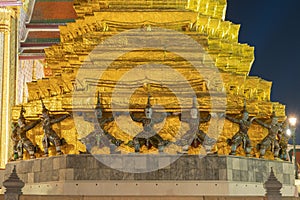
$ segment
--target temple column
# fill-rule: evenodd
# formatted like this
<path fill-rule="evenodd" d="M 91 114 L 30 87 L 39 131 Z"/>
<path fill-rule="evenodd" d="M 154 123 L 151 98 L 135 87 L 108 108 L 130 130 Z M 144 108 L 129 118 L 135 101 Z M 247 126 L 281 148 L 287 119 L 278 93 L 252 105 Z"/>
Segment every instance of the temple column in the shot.
<path fill-rule="evenodd" d="M 0 167 L 4 168 L 8 160 L 12 150 L 10 140 L 11 124 L 12 112 L 12 108 L 15 104 L 16 78 L 16 71 L 17 43 L 16 39 L 17 33 L 17 20 L 16 18 L 17 10 L 8 7 L 0 8 L 0 80 L 0 135 Z"/>

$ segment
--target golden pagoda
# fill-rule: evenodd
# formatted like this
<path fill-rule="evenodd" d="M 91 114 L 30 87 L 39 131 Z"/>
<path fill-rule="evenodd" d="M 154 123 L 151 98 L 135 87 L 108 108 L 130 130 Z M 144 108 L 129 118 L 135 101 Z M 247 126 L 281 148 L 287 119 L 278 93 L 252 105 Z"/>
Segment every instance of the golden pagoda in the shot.
<path fill-rule="evenodd" d="M 101 92 L 101 103 L 104 110 L 104 116 L 112 112 L 132 111 L 143 112 L 147 102 L 147 97 L 150 93 L 152 105 L 157 105 L 157 111 L 179 112 L 187 110 L 191 107 L 193 96 L 197 96 L 197 101 L 200 112 L 207 113 L 224 113 L 239 116 L 245 101 L 250 115 L 268 120 L 274 110 L 282 122 L 285 116 L 285 106 L 277 102 L 270 102 L 271 82 L 249 75 L 250 70 L 254 60 L 254 48 L 238 42 L 238 35 L 240 26 L 225 20 L 227 0 L 131 0 L 127 1 L 119 0 L 94 0 L 90 1 L 74 0 L 74 8 L 77 15 L 77 19 L 64 25 L 59 26 L 60 42 L 45 49 L 45 59 L 43 64 L 46 77 L 27 83 L 28 97 L 27 102 L 22 104 L 26 111 L 25 116 L 27 120 L 37 120 L 42 113 L 41 98 L 52 114 L 64 114 L 68 112 L 73 112 L 73 117 L 58 123 L 54 127 L 59 136 L 66 139 L 66 144 L 62 151 L 66 154 L 76 154 L 85 150 L 85 146 L 77 139 L 87 136 L 93 129 L 93 125 L 84 119 L 82 113 L 92 113 L 97 101 L 97 92 Z M 230 138 L 238 131 L 239 126 L 226 120 L 220 122 L 215 118 L 200 127 L 210 136 L 218 140 L 213 149 L 219 154 L 226 154 L 230 153 L 230 147 L 225 141 Z M 127 142 L 131 140 L 141 127 L 134 125 L 127 116 L 118 116 L 115 121 L 107 124 L 104 129 L 118 139 Z M 183 134 L 180 128 L 180 122 L 177 116 L 170 116 L 161 124 L 156 127 L 162 137 L 167 140 L 174 141 Z M 254 147 L 258 143 L 268 134 L 267 130 L 254 123 L 248 133 Z M 32 142 L 41 146 L 43 135 L 42 126 L 38 126 L 27 133 Z M 21 105 L 13 107 L 13 121 L 18 120 Z M 121 144 L 119 148 L 122 153 L 133 152 L 131 148 Z M 200 153 L 201 149 L 189 149 L 190 154 Z M 176 147 L 170 147 L 167 152 L 176 153 Z M 107 153 L 106 149 L 100 149 L 95 153 Z M 257 150 L 253 148 L 252 155 L 258 157 Z M 238 155 L 244 155 L 244 151 L 237 149 Z M 145 153 L 155 153 L 156 150 L 149 151 Z M 273 157 L 268 152 L 266 156 Z M 219 103 L 215 105 L 212 100 Z"/>

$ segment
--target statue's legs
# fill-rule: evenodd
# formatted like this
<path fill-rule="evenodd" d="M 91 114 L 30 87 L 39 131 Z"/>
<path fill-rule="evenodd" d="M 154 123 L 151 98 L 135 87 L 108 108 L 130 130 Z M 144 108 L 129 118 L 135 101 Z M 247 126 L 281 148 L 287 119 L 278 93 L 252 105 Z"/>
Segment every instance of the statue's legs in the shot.
<path fill-rule="evenodd" d="M 247 157 L 248 157 L 252 156 L 250 155 L 252 148 L 251 141 L 248 135 L 246 135 L 245 138 L 245 143 L 246 143 L 244 151 L 245 151 Z"/>
<path fill-rule="evenodd" d="M 121 140 L 114 137 L 114 136 L 107 132 L 103 130 L 104 134 L 104 135 L 109 141 L 109 145 L 113 145 L 112 144 L 117 147 L 118 147 L 123 143 L 125 142 Z"/>
<path fill-rule="evenodd" d="M 197 134 L 198 139 L 201 141 L 201 144 L 206 145 L 207 145 L 211 146 L 215 144 L 216 140 L 217 139 L 211 138 L 205 133 L 201 130 L 199 130 Z"/>
<path fill-rule="evenodd" d="M 186 131 L 188 132 L 184 134 L 180 139 L 181 140 L 176 141 L 176 144 L 180 146 L 182 146 L 182 153 L 186 154 L 187 153 L 188 153 L 189 146 L 194 142 L 192 141 L 196 138 L 195 137 L 192 130 L 188 130 L 190 131 Z"/>
<path fill-rule="evenodd" d="M 266 152 L 266 148 L 262 147 L 261 146 L 260 153 L 260 158 L 264 158 L 265 152 Z"/>
<path fill-rule="evenodd" d="M 104 134 L 106 135 L 100 135 L 102 136 L 98 139 L 97 140 L 99 145 L 97 145 L 101 148 L 105 146 L 108 147 L 109 147 L 110 151 L 111 154 L 120 153 L 116 151 L 117 147 L 120 146 L 121 142 L 120 145 L 117 140 L 112 136 L 108 134 Z"/>
<path fill-rule="evenodd" d="M 87 153 L 91 154 L 91 151 L 93 147 L 97 146 L 97 143 L 94 132 L 91 133 L 87 135 L 87 136 L 80 139 L 78 140 L 81 142 L 86 146 L 86 149 Z"/>
<path fill-rule="evenodd" d="M 90 153 L 91 153 L 92 148 L 98 145 L 97 144 L 97 143 L 95 138 L 93 137 L 89 137 L 89 134 L 85 139 L 85 143 L 87 151 Z"/>
<path fill-rule="evenodd" d="M 211 138 L 205 133 L 201 130 L 199 130 L 197 134 L 198 139 L 202 142 L 199 142 L 203 145 L 206 151 L 206 152 L 210 153 L 213 145 L 216 143 L 216 139 L 212 138 Z"/>
<path fill-rule="evenodd" d="M 135 152 L 139 152 L 141 147 L 144 145 L 149 149 L 152 147 L 150 146 L 155 146 L 157 149 L 160 142 L 156 142 L 159 141 L 163 141 L 163 140 L 158 134 L 158 138 L 157 135 L 154 131 L 146 131 L 144 130 L 138 134 L 133 138 L 133 142 L 135 150 Z"/>
<path fill-rule="evenodd" d="M 266 152 L 266 150 L 270 147 L 272 142 L 270 138 L 269 137 L 265 137 L 259 145 L 260 154 L 260 158 L 264 158 L 264 156 Z"/>
<path fill-rule="evenodd" d="M 111 153 L 119 153 L 121 152 L 117 151 L 117 148 L 123 143 L 125 142 L 116 138 L 110 134 L 106 132 L 105 131 L 105 135 L 109 141 L 110 154 Z"/>
<path fill-rule="evenodd" d="M 56 149 L 56 153 L 59 155 L 61 155 L 62 154 L 61 149 L 61 141 L 57 134 L 53 131 L 49 131 L 51 132 L 47 135 L 46 133 L 43 140 L 44 154 L 44 156 L 48 156 L 48 149 L 50 145 L 50 143 L 53 143 L 55 145 Z"/>
<path fill-rule="evenodd" d="M 202 145 L 203 141 L 196 137 L 192 140 L 190 147 L 191 146 L 195 148 L 200 147 L 198 146 Z"/>
<path fill-rule="evenodd" d="M 92 145 L 89 139 L 90 138 L 85 138 L 81 140 L 84 145 L 85 143 L 87 153 L 91 154 L 92 147 L 95 145 Z"/>
<path fill-rule="evenodd" d="M 111 143 L 110 141 L 106 136 L 102 135 L 101 136 L 97 135 L 96 140 L 96 146 L 100 147 L 98 148 L 109 147 Z"/>
<path fill-rule="evenodd" d="M 23 145 L 21 140 L 20 140 L 17 145 L 18 159 L 23 159 Z"/>
<path fill-rule="evenodd" d="M 236 151 L 238 146 L 242 143 L 243 139 L 243 137 L 241 133 L 239 132 L 238 132 L 232 137 L 231 142 L 231 150 L 230 155 L 236 155 Z"/>
<path fill-rule="evenodd" d="M 251 149 L 252 149 L 251 142 L 248 135 L 246 134 L 240 133 L 242 132 L 237 132 L 232 138 L 230 141 L 231 146 L 231 150 L 230 155 L 236 155 L 236 151 L 239 145 L 243 144 L 243 148 L 245 152 L 247 157 L 250 157 Z"/>
<path fill-rule="evenodd" d="M 54 144 L 56 148 L 56 152 L 58 155 L 62 155 L 63 154 L 61 150 L 61 141 L 59 137 L 55 134 L 56 135 L 52 135 L 52 138 L 50 135 L 50 142 Z"/>
<path fill-rule="evenodd" d="M 44 155 L 42 155 L 47 157 L 49 152 L 48 151 L 49 146 L 49 142 L 48 138 L 46 134 L 45 133 L 42 141 L 42 143 L 44 150 Z"/>
<path fill-rule="evenodd" d="M 160 135 L 159 134 L 155 134 L 155 135 L 149 138 L 150 143 L 156 148 L 158 148 L 159 152 L 163 152 L 165 146 L 164 141 Z"/>
<path fill-rule="evenodd" d="M 14 141 L 13 150 L 13 160 L 17 160 L 18 158 L 18 141 Z"/>
<path fill-rule="evenodd" d="M 28 138 L 24 138 L 23 140 L 22 138 L 23 146 L 27 151 L 29 154 L 31 159 L 34 159 L 35 157 L 34 152 L 35 154 L 35 148 L 33 144 Z"/>
<path fill-rule="evenodd" d="M 266 152 L 267 149 L 272 146 L 272 144 L 274 145 L 272 149 L 272 151 L 274 147 L 273 156 L 274 154 L 274 158 L 277 158 L 279 153 L 280 148 L 279 144 L 277 140 L 273 140 L 272 138 L 267 137 L 261 142 L 260 147 L 260 158 L 264 158 L 264 156 Z"/>
<path fill-rule="evenodd" d="M 283 160 L 287 161 L 288 160 L 287 157 L 287 144 L 286 146 L 287 142 L 282 143 L 284 144 L 280 143 L 280 147 L 281 146 L 279 153 L 279 157 Z"/>
<path fill-rule="evenodd" d="M 139 139 L 135 137 L 133 140 L 133 141 L 135 152 L 139 152 L 140 150 L 141 144 L 140 146 Z"/>
<path fill-rule="evenodd" d="M 274 140 L 274 158 L 277 158 L 278 157 L 280 148 L 279 144 L 277 140 Z"/>
<path fill-rule="evenodd" d="M 138 138 L 137 136 L 133 138 L 133 143 L 136 154 L 138 152 L 140 152 L 140 148 L 144 145 L 146 144 L 146 139 L 144 138 Z"/>

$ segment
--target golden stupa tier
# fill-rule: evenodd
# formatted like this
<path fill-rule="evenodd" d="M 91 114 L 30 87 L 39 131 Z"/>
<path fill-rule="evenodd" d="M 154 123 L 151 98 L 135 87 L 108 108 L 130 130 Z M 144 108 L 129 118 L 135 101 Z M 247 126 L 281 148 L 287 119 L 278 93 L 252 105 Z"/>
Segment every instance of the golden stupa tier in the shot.
<path fill-rule="evenodd" d="M 136 29 L 149 24 L 153 27 L 159 27 L 181 32 L 191 37 L 197 41 L 211 57 L 215 61 L 215 65 L 222 70 L 239 74 L 248 75 L 252 64 L 254 60 L 254 49 L 245 44 L 240 44 L 237 42 L 239 26 L 224 21 L 203 16 L 206 21 L 199 17 L 197 13 L 190 11 L 166 12 L 148 12 L 144 13 L 136 12 L 127 12 L 103 12 L 95 13 L 95 17 L 87 17 L 83 20 L 78 20 L 74 23 L 70 23 L 66 26 L 60 26 L 62 43 L 46 50 L 47 62 L 47 66 L 52 69 L 53 74 L 61 74 L 61 67 L 68 67 L 68 65 L 80 65 L 87 55 L 98 45 L 106 39 L 125 30 Z M 109 21 L 106 19 L 113 19 L 113 21 Z"/>
<path fill-rule="evenodd" d="M 101 94 L 101 101 L 105 115 L 109 115 L 111 111 L 122 111 L 126 105 L 130 110 L 143 112 L 148 94 L 152 95 L 151 100 L 152 105 L 158 105 L 166 111 L 178 112 L 191 108 L 192 97 L 196 94 L 200 112 L 204 113 L 223 112 L 237 116 L 241 114 L 245 99 L 247 103 L 247 109 L 251 116 L 268 119 L 274 110 L 281 121 L 285 118 L 285 106 L 279 103 L 270 101 L 270 96 L 272 83 L 257 77 L 248 76 L 254 59 L 254 48 L 247 45 L 238 43 L 238 35 L 240 26 L 224 20 L 226 5 L 225 0 L 131 0 L 104 0 L 84 1 L 78 0 L 73 3 L 79 18 L 74 22 L 60 27 L 61 43 L 45 49 L 46 56 L 45 67 L 47 78 L 27 84 L 29 93 L 28 102 L 24 104 L 27 119 L 36 119 L 40 116 L 42 108 L 40 98 L 44 100 L 46 107 L 54 114 L 61 114 L 74 111 L 74 117 L 81 112 L 92 113 L 96 103 L 96 95 L 99 90 Z M 78 116 L 82 128 L 79 133 L 75 128 L 73 118 L 62 121 L 55 128 L 61 137 L 65 137 L 69 145 L 64 149 L 65 153 L 77 153 L 84 150 L 83 145 L 76 140 L 83 137 L 93 131 L 93 125 Z M 128 37 L 132 37 L 141 42 L 143 37 L 156 42 L 163 35 L 169 40 L 168 49 L 158 48 L 154 46 L 127 51 L 120 55 L 124 49 L 103 46 L 108 39 L 130 30 Z M 238 131 L 238 125 L 225 120 L 224 127 L 214 127 L 215 131 L 211 136 L 219 139 L 214 149 L 221 154 L 229 154 L 230 148 L 225 141 Z M 167 118 L 159 134 L 165 139 L 173 141 L 177 138 L 179 119 L 175 115 Z M 249 130 L 249 134 L 254 146 L 266 136 L 267 130 L 254 123 Z M 106 124 L 105 129 L 119 139 L 127 141 L 133 138 L 119 128 L 114 122 Z M 146 75 L 131 75 L 129 80 L 123 78 L 127 73 L 141 67 L 151 66 Z M 182 45 L 182 33 L 201 46 L 202 52 L 189 45 Z M 39 145 L 42 131 L 39 127 L 28 133 L 31 139 Z M 19 105 L 13 109 L 13 119 L 17 121 L 20 111 Z M 182 77 L 163 71 L 161 66 L 167 66 Z M 192 62 L 199 63 L 202 74 L 197 71 Z M 202 129 L 206 132 L 211 122 L 201 125 Z M 213 107 L 211 102 L 212 97 L 217 102 L 224 102 Z M 177 93 L 182 97 L 182 102 L 178 102 Z M 215 66 L 217 70 L 211 71 L 210 65 Z M 120 86 L 116 96 L 114 88 Z M 238 150 L 238 155 L 243 155 L 243 151 Z M 172 30 L 168 34 L 163 30 Z M 119 116 L 128 120 L 128 116 Z M 257 154 L 255 147 L 252 153 Z M 176 52 L 168 51 L 175 48 Z M 79 74 L 86 74 L 82 78 Z M 130 126 L 126 128 L 130 133 Z M 134 91 L 131 95 L 128 90 Z"/>
<path fill-rule="evenodd" d="M 128 0 L 95 0 L 87 2 L 80 1 L 76 0 L 78 1 L 74 1 L 74 6 L 78 16 L 78 18 L 84 18 L 85 16 L 92 15 L 96 12 L 100 10 L 118 10 L 116 11 L 125 10 L 143 10 L 141 11 L 150 10 L 166 10 L 170 11 L 175 10 L 186 10 L 184 9 L 192 10 L 203 15 L 204 15 L 224 20 L 225 16 L 226 8 L 227 5 L 226 0 Z"/>

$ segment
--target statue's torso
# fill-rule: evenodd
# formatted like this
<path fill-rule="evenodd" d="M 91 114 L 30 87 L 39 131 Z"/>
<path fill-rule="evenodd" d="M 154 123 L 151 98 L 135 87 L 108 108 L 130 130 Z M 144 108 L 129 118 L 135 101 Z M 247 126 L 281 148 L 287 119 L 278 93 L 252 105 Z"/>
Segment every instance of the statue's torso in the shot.
<path fill-rule="evenodd" d="M 24 127 L 18 127 L 17 129 L 17 133 L 21 139 L 27 138 L 26 133 L 26 128 Z"/>
<path fill-rule="evenodd" d="M 44 120 L 42 121 L 43 129 L 45 134 L 49 134 L 53 131 L 52 126 L 52 124 L 50 120 Z"/>
<path fill-rule="evenodd" d="M 189 120 L 189 124 L 190 130 L 196 133 L 197 132 L 199 127 L 199 123 L 200 119 L 198 118 L 190 118 Z"/>
<path fill-rule="evenodd" d="M 239 126 L 240 130 L 239 131 L 244 134 L 248 134 L 247 133 L 250 127 L 251 123 L 250 121 L 244 120 L 240 120 Z"/>
<path fill-rule="evenodd" d="M 280 127 L 276 124 L 274 125 L 270 125 L 269 132 L 269 137 L 273 138 L 271 139 L 276 139 L 276 137 L 280 129 Z"/>
<path fill-rule="evenodd" d="M 153 130 L 154 122 L 152 119 L 144 118 L 142 122 L 144 131 L 148 131 L 146 132 L 151 131 Z"/>

